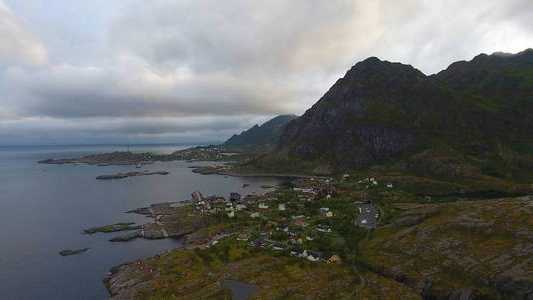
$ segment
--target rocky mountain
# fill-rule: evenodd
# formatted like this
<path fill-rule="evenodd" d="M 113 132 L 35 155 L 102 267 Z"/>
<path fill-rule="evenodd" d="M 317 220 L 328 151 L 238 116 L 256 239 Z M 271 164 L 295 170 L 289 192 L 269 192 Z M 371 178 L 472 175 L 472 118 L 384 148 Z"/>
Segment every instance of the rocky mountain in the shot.
<path fill-rule="evenodd" d="M 384 61 L 373 57 L 358 63 L 333 85 L 327 93 L 302 116 L 290 122 L 283 131 L 277 151 L 263 159 L 267 161 L 282 160 L 298 161 L 310 166 L 320 166 L 322 170 L 332 170 L 362 168 L 378 164 L 392 164 L 402 162 L 404 167 L 423 172 L 427 170 L 449 176 L 467 175 L 474 173 L 502 177 L 516 177 L 527 176 L 524 170 L 533 166 L 533 49 L 516 54 L 479 55 L 471 61 L 457 62 L 438 74 L 427 76 L 412 66 Z"/>
<path fill-rule="evenodd" d="M 294 115 L 279 115 L 261 125 L 256 125 L 245 131 L 237 135 L 234 135 L 223 144 L 225 147 L 234 148 L 267 147 L 271 147 L 277 144 L 285 125 L 289 122 L 298 117 Z"/>

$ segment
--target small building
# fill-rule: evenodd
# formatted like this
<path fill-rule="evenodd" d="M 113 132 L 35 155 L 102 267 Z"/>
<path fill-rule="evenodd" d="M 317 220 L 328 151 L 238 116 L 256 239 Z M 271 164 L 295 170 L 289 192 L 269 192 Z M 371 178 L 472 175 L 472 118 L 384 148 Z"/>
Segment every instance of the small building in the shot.
<path fill-rule="evenodd" d="M 333 217 L 333 213 L 331 212 L 329 208 L 320 208 L 320 212 L 321 216 L 326 217 Z"/>
<path fill-rule="evenodd" d="M 249 215 L 251 216 L 249 217 L 254 218 L 259 218 L 260 217 L 260 213 L 256 212 L 253 213 Z"/>
<path fill-rule="evenodd" d="M 281 211 L 285 211 L 286 209 L 286 205 L 285 203 L 282 203 L 278 204 L 278 210 Z"/>
<path fill-rule="evenodd" d="M 332 232 L 331 228 L 327 225 L 319 224 L 318 226 L 317 224 L 316 230 L 320 232 L 326 233 L 330 233 Z"/>
<path fill-rule="evenodd" d="M 317 262 L 321 260 L 323 256 L 321 252 L 316 251 L 312 251 L 304 250 L 303 254 L 302 252 L 302 257 L 307 259 L 308 260 L 313 262 Z"/>
<path fill-rule="evenodd" d="M 238 241 L 248 241 L 250 237 L 250 235 L 246 233 L 242 233 L 238 235 L 237 238 Z"/>
<path fill-rule="evenodd" d="M 307 222 L 306 224 L 305 219 L 301 218 L 299 219 L 295 219 L 294 221 L 294 225 L 296 226 L 305 227 L 307 226 Z"/>
<path fill-rule="evenodd" d="M 238 193 L 233 192 L 231 193 L 230 194 L 230 201 L 234 202 L 242 200 L 241 199 L 241 195 Z"/>
<path fill-rule="evenodd" d="M 342 259 L 337 255 L 333 255 L 328 259 L 327 263 L 330 264 L 340 264 L 342 263 Z"/>
<path fill-rule="evenodd" d="M 197 191 L 196 191 L 191 194 L 192 198 L 193 201 L 198 202 L 203 201 L 204 198 L 201 192 Z"/>
<path fill-rule="evenodd" d="M 239 211 L 243 210 L 247 208 L 247 206 L 243 204 L 237 204 L 235 207 L 236 210 Z"/>
<path fill-rule="evenodd" d="M 263 203 L 260 203 L 258 207 L 260 208 L 258 209 L 268 209 L 269 207 L 269 206 Z"/>

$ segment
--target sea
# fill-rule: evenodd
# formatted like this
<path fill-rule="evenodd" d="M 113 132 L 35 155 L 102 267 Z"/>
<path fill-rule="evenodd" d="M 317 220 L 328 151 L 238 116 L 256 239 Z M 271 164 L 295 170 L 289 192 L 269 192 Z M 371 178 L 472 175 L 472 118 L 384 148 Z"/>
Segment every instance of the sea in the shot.
<path fill-rule="evenodd" d="M 203 175 L 192 173 L 190 166 L 200 164 L 182 161 L 160 162 L 145 166 L 140 170 L 169 171 L 170 175 L 161 175 L 134 177 L 118 180 L 95 180 L 98 175 L 129 171 L 140 171 L 133 166 L 54 165 L 38 164 L 39 160 L 51 158 L 71 158 L 91 154 L 118 151 L 168 153 L 188 147 L 183 145 L 78 145 L 74 146 L 0 146 L 0 299 L 105 299 L 109 297 L 102 280 L 111 267 L 127 262 L 155 255 L 181 246 L 181 239 L 169 239 L 152 241 L 140 239 L 123 243 L 113 243 L 108 241 L 115 234 L 103 234 L 87 235 L 82 233 L 83 229 L 120 222 L 135 222 L 140 225 L 151 220 L 138 215 L 124 213 L 129 210 L 157 203 L 190 199 L 190 193 L 200 191 L 205 195 L 217 194 L 228 197 L 230 192 L 245 194 L 264 192 L 261 185 L 275 185 L 280 183 L 280 179 L 268 178 L 235 177 L 216 175 Z M 90 248 L 86 253 L 70 256 L 59 256 L 60 250 Z"/>

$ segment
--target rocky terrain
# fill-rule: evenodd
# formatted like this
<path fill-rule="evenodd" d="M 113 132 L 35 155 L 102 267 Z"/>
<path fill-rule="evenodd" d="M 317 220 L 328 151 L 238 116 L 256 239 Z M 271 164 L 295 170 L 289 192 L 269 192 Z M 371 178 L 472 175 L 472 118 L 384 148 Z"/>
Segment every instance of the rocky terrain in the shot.
<path fill-rule="evenodd" d="M 208 250 L 175 250 L 147 260 L 137 261 L 114 268 L 105 281 L 113 299 L 170 299 L 231 299 L 231 291 L 224 287 L 223 282 L 228 279 L 249 284 L 258 290 L 252 295 L 253 299 L 283 299 L 288 297 L 295 299 L 421 299 L 416 293 L 392 280 L 370 273 L 358 276 L 349 269 L 341 265 L 314 264 L 292 258 L 277 256 L 261 251 L 251 251 L 243 242 L 232 244 L 222 243 Z"/>
<path fill-rule="evenodd" d="M 397 216 L 391 223 L 376 230 L 372 239 L 361 244 L 361 254 L 370 269 L 411 287 L 427 298 L 472 299 L 531 299 L 533 295 L 533 218 L 533 197 L 523 197 L 476 201 L 464 201 L 442 204 L 394 204 L 399 211 Z"/>

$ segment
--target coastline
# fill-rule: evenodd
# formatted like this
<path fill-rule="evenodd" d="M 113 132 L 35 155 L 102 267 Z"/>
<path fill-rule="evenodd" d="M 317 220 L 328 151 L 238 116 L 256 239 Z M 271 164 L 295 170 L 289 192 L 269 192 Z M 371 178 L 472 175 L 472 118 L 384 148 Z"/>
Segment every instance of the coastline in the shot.
<path fill-rule="evenodd" d="M 441 296 L 465 291 L 445 284 L 429 291 L 420 288 L 427 278 L 407 273 L 409 268 L 395 270 L 396 264 L 385 265 L 379 257 L 397 255 L 399 265 L 403 257 L 395 251 L 387 252 L 391 246 L 387 241 L 415 229 L 425 233 L 412 239 L 431 237 L 432 227 L 426 228 L 426 219 L 441 223 L 440 215 L 447 216 L 441 226 L 452 226 L 450 233 L 454 235 L 453 243 L 437 243 L 434 247 L 443 247 L 448 259 L 454 262 L 459 256 L 446 247 L 469 239 L 460 235 L 473 228 L 482 231 L 495 221 L 482 219 L 498 212 L 498 206 L 512 212 L 529 210 L 531 198 L 517 198 L 484 200 L 492 205 L 485 207 L 480 200 L 462 203 L 476 213 L 475 218 L 469 215 L 470 211 L 457 209 L 454 201 L 429 203 L 427 199 L 405 192 L 405 187 L 393 177 L 383 174 L 361 179 L 360 174 L 346 174 L 335 179 L 328 177 L 298 174 L 256 172 L 236 168 L 232 165 L 207 160 L 211 165 L 186 167 L 196 174 L 238 177 L 283 178 L 292 180 L 291 186 L 277 187 L 264 193 L 243 195 L 231 193 L 229 198 L 215 195 L 205 197 L 198 191 L 193 192 L 192 199 L 179 202 L 158 203 L 129 211 L 149 217 L 154 221 L 141 226 L 140 230 L 110 239 L 115 242 L 126 242 L 136 238 L 153 239 L 178 238 L 184 240 L 181 247 L 113 267 L 104 279 L 105 286 L 113 299 L 145 298 L 153 294 L 163 298 L 178 294 L 183 297 L 195 298 L 224 297 L 232 295 L 224 283 L 229 281 L 252 287 L 258 297 L 268 298 L 283 296 L 283 290 L 291 289 L 293 293 L 309 297 L 319 295 L 332 284 L 345 286 L 331 294 L 322 294 L 326 299 L 340 295 L 378 295 L 382 297 L 392 294 L 402 295 L 407 299 L 420 299 L 420 295 Z M 511 248 L 513 244 L 521 245 L 531 237 L 524 224 L 515 223 L 523 228 L 516 231 L 524 235 L 495 254 L 503 257 L 507 251 L 519 251 L 518 257 L 531 250 L 518 247 Z M 284 268 L 296 269 L 300 274 L 314 274 L 315 286 L 301 284 L 308 277 L 302 277 L 297 280 L 283 272 Z M 485 292 L 491 295 L 509 292 L 496 285 L 490 285 Z M 521 274 L 519 269 L 510 282 L 518 286 Z M 286 278 L 285 283 L 273 282 L 275 278 Z M 389 292 L 385 295 L 379 294 L 385 285 Z M 503 272 L 497 264 L 490 264 L 496 271 Z M 335 283 L 324 281 L 331 277 L 336 278 Z M 411 185 L 414 177 L 405 177 Z M 398 280 L 399 276 L 406 277 L 409 281 Z M 466 200 L 467 193 L 449 197 L 463 196 Z M 265 266 L 271 266 L 272 270 L 264 271 Z M 387 234 L 397 231 L 392 237 Z M 509 228 L 498 228 L 503 232 Z M 400 239 L 396 243 L 407 243 Z M 375 246 L 379 242 L 385 246 Z M 413 244 L 405 244 L 406 249 Z M 433 243 L 431 239 L 423 242 Z M 438 242 L 440 237 L 433 237 Z"/>

